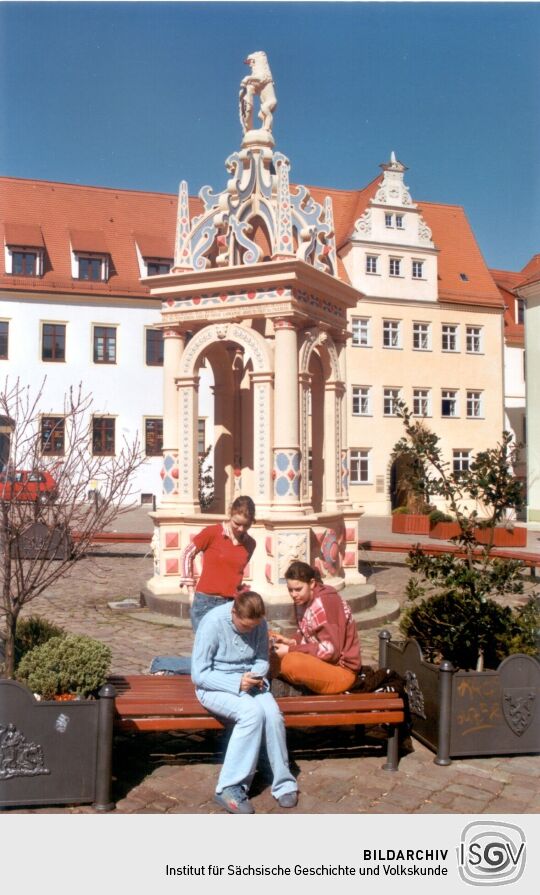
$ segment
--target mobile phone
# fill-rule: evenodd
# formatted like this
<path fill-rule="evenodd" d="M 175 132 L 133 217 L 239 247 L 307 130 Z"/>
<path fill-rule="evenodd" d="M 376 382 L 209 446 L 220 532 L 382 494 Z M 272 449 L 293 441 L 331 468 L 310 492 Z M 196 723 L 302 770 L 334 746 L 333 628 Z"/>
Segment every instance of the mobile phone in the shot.
<path fill-rule="evenodd" d="M 251 674 L 251 677 L 256 680 L 263 680 L 263 675 L 257 675 Z"/>

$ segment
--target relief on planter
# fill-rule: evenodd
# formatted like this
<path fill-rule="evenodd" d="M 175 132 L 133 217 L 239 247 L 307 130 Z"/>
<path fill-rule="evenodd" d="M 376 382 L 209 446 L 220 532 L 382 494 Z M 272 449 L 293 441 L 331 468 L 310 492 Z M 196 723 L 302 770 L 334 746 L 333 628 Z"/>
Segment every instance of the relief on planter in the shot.
<path fill-rule="evenodd" d="M 420 687 L 416 674 L 410 670 L 406 670 L 404 675 L 406 683 L 405 688 L 407 695 L 410 712 L 420 718 L 426 720 L 425 705 L 424 696 Z"/>
<path fill-rule="evenodd" d="M 505 688 L 503 691 L 503 711 L 506 722 L 510 728 L 516 735 L 521 736 L 529 727 L 534 716 L 536 695 L 535 691 L 528 688 Z"/>
<path fill-rule="evenodd" d="M 11 722 L 4 726 L 0 725 L 0 778 L 5 780 L 15 777 L 28 777 L 51 773 L 45 766 L 42 746 L 33 742 L 28 741 L 22 732 Z"/>

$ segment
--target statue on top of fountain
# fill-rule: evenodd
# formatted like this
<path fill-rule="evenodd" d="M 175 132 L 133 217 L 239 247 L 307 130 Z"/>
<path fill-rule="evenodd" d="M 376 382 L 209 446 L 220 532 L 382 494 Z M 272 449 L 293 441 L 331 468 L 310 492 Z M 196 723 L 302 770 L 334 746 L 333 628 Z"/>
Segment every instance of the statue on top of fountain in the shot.
<path fill-rule="evenodd" d="M 251 71 L 241 82 L 239 96 L 239 113 L 244 135 L 243 145 L 254 143 L 261 143 L 272 146 L 274 143 L 272 135 L 273 113 L 277 105 L 277 100 L 272 75 L 265 52 L 257 51 L 250 54 L 244 61 L 251 67 Z M 253 130 L 253 118 L 254 100 L 259 95 L 260 105 L 258 116 L 262 123 L 261 128 Z"/>

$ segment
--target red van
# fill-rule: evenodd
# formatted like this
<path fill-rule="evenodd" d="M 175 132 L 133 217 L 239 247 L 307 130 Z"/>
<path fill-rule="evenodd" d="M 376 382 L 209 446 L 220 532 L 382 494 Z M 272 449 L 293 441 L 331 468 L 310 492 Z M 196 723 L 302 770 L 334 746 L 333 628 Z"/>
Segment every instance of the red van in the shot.
<path fill-rule="evenodd" d="M 31 501 L 38 501 L 42 503 L 54 502 L 57 495 L 57 484 L 48 471 L 5 471 L 0 474 L 0 500 Z"/>

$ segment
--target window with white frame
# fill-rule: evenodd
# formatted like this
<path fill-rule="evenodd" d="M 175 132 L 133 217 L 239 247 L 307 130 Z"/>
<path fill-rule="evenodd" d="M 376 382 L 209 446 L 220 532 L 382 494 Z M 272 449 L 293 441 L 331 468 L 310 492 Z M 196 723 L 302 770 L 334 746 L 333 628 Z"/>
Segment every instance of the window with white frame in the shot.
<path fill-rule="evenodd" d="M 401 258 L 389 258 L 389 272 L 390 276 L 401 276 Z"/>
<path fill-rule="evenodd" d="M 452 390 L 444 389 L 441 394 L 441 415 L 444 417 L 456 417 L 458 414 L 457 400 L 458 396 L 457 390 Z"/>
<path fill-rule="evenodd" d="M 395 217 L 395 225 L 397 229 L 404 229 L 404 216 L 401 214 L 396 214 Z"/>
<path fill-rule="evenodd" d="M 424 262 L 420 260 L 412 260 L 412 278 L 417 279 L 422 279 L 424 276 Z"/>
<path fill-rule="evenodd" d="M 366 255 L 366 273 L 377 274 L 378 256 L 374 255 Z"/>
<path fill-rule="evenodd" d="M 455 449 L 453 452 L 453 472 L 456 477 L 458 477 L 469 470 L 471 461 L 471 451 L 467 449 Z"/>
<path fill-rule="evenodd" d="M 370 388 L 366 386 L 352 386 L 352 415 L 370 415 Z"/>
<path fill-rule="evenodd" d="M 107 281 L 109 273 L 109 256 L 75 252 L 75 258 L 76 278 L 87 281 Z"/>
<path fill-rule="evenodd" d="M 397 416 L 397 407 L 396 405 L 400 398 L 400 388 L 384 388 L 383 393 L 383 412 L 384 416 Z"/>
<path fill-rule="evenodd" d="M 370 451 L 367 449 L 352 449 L 350 452 L 350 484 L 365 484 L 370 482 Z"/>
<path fill-rule="evenodd" d="M 368 347 L 371 344 L 370 333 L 370 318 L 352 318 L 352 346 Z"/>
<path fill-rule="evenodd" d="M 467 353 L 480 353 L 482 349 L 482 327 L 478 326 L 466 326 L 466 349 Z"/>
<path fill-rule="evenodd" d="M 467 418 L 480 418 L 483 416 L 482 407 L 482 391 L 467 391 Z"/>
<path fill-rule="evenodd" d="M 431 346 L 431 328 L 429 323 L 419 322 L 413 322 L 413 349 L 425 351 L 430 350 Z"/>
<path fill-rule="evenodd" d="M 415 416 L 426 417 L 431 415 L 431 396 L 430 389 L 417 388 L 413 390 L 413 413 Z"/>
<path fill-rule="evenodd" d="M 383 348 L 399 348 L 401 344 L 400 333 L 400 321 L 390 320 L 383 320 Z"/>
<path fill-rule="evenodd" d="M 385 225 L 388 229 L 389 228 L 393 227 L 393 215 L 390 213 L 385 213 Z"/>
<path fill-rule="evenodd" d="M 25 277 L 42 277 L 44 268 L 44 249 L 31 247 L 17 246 L 9 246 L 5 245 L 5 272 L 14 276 Z"/>
<path fill-rule="evenodd" d="M 458 351 L 458 325 L 442 324 L 442 350 L 445 351 L 454 352 Z"/>

